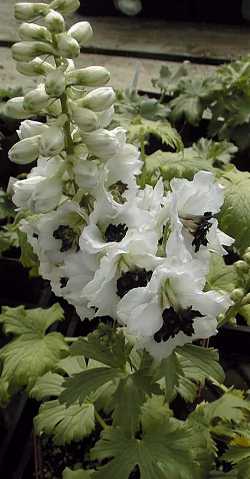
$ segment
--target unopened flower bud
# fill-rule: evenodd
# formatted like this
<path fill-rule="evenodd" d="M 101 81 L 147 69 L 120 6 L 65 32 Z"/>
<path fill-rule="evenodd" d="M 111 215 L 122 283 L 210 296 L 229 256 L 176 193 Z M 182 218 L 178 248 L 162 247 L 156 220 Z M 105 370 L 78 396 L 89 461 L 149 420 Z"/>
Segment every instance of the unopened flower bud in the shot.
<path fill-rule="evenodd" d="M 250 293 L 248 293 L 244 298 L 242 302 L 243 305 L 247 305 L 250 304 Z"/>
<path fill-rule="evenodd" d="M 53 33 L 61 33 L 65 31 L 65 22 L 63 17 L 60 13 L 53 10 L 46 15 L 45 20 L 45 24 L 48 30 Z"/>
<path fill-rule="evenodd" d="M 75 58 L 79 56 L 80 52 L 80 48 L 78 43 L 76 40 L 66 33 L 60 33 L 56 35 L 55 34 L 56 49 L 56 53 L 60 56 L 64 57 L 65 58 Z"/>
<path fill-rule="evenodd" d="M 110 158 L 119 152 L 119 150 L 123 147 L 126 140 L 126 133 L 124 129 L 120 127 L 114 129 L 109 131 L 104 129 L 100 129 L 90 133 L 82 134 L 82 138 L 90 152 L 96 156 L 100 158 L 105 160 Z"/>
<path fill-rule="evenodd" d="M 63 71 L 59 69 L 49 73 L 46 78 L 45 85 L 45 89 L 47 94 L 52 97 L 56 97 L 57 98 L 61 96 L 65 90 L 65 80 L 64 73 Z"/>
<path fill-rule="evenodd" d="M 96 114 L 91 110 L 84 108 L 79 107 L 73 102 L 69 102 L 70 107 L 73 121 L 76 123 L 80 130 L 87 132 L 95 130 L 97 127 L 97 123 L 98 119 Z"/>
<path fill-rule="evenodd" d="M 46 27 L 38 25 L 34 23 L 27 23 L 25 22 L 20 25 L 19 30 L 18 32 L 21 39 L 22 40 L 36 40 L 40 41 L 51 42 L 52 38 L 50 33 Z"/>
<path fill-rule="evenodd" d="M 40 55 L 53 53 L 53 48 L 51 44 L 35 41 L 23 41 L 14 44 L 11 49 L 13 58 L 17 61 L 29 61 L 36 57 Z"/>
<path fill-rule="evenodd" d="M 22 122 L 21 123 L 20 127 L 17 131 L 18 136 L 21 140 L 27 138 L 38 135 L 42 134 L 43 132 L 49 128 L 45 123 L 40 122 L 27 119 Z"/>
<path fill-rule="evenodd" d="M 243 259 L 250 267 L 250 251 L 248 252 L 247 252 L 243 255 Z"/>
<path fill-rule="evenodd" d="M 36 17 L 45 15 L 48 13 L 49 9 L 50 8 L 48 4 L 42 3 L 36 3 L 23 2 L 19 3 L 15 3 L 15 17 L 17 20 L 26 21 L 31 21 L 35 19 Z"/>
<path fill-rule="evenodd" d="M 73 70 L 67 73 L 67 83 L 73 85 L 80 85 L 92 87 L 97 86 L 103 86 L 108 82 L 110 78 L 110 74 L 106 68 L 99 66 L 93 66 L 89 67 Z"/>
<path fill-rule="evenodd" d="M 25 164 L 30 163 L 34 161 L 38 158 L 39 154 L 39 148 L 40 136 L 34 136 L 32 137 L 23 139 L 14 145 L 13 146 L 9 151 L 9 159 L 13 162 L 19 164 Z"/>
<path fill-rule="evenodd" d="M 63 129 L 57 126 L 51 126 L 42 134 L 40 144 L 40 151 L 41 155 L 46 156 L 52 156 L 60 153 L 64 148 L 64 136 Z"/>
<path fill-rule="evenodd" d="M 24 97 L 17 97 L 10 99 L 6 104 L 6 112 L 9 117 L 17 119 L 24 119 L 29 117 L 30 116 L 24 108 L 23 105 Z"/>
<path fill-rule="evenodd" d="M 235 261 L 234 265 L 239 273 L 247 273 L 249 269 L 249 266 L 245 261 L 241 260 L 240 260 L 236 262 Z"/>
<path fill-rule="evenodd" d="M 241 288 L 237 288 L 235 289 L 231 292 L 230 296 L 233 301 L 237 303 L 237 302 L 241 301 L 244 296 L 244 294 L 245 294 L 243 289 Z"/>
<path fill-rule="evenodd" d="M 23 104 L 24 108 L 25 109 L 29 112 L 35 112 L 33 113 L 39 112 L 39 111 L 47 106 L 50 100 L 50 97 L 48 96 L 43 88 L 39 86 L 36 89 L 32 90 L 25 95 Z"/>
<path fill-rule="evenodd" d="M 115 5 L 120 11 L 126 15 L 130 16 L 134 16 L 138 14 L 141 10 L 142 9 L 142 5 L 141 0 L 115 0 Z"/>
<path fill-rule="evenodd" d="M 57 10 L 64 15 L 67 14 L 73 13 L 74 12 L 79 8 L 80 4 L 79 0 L 53 0 L 50 4 L 50 8 L 56 10 Z"/>
<path fill-rule="evenodd" d="M 94 111 L 99 112 L 103 111 L 111 107 L 113 104 L 115 100 L 115 93 L 112 87 L 102 87 L 91 91 L 81 99 L 77 102 L 82 106 L 88 108 Z"/>
<path fill-rule="evenodd" d="M 16 68 L 18 72 L 24 75 L 29 76 L 39 75 L 44 75 L 51 71 L 52 71 L 56 70 L 54 66 L 38 57 L 29 62 L 17 62 L 16 64 Z"/>
<path fill-rule="evenodd" d="M 68 34 L 74 38 L 78 42 L 80 46 L 82 46 L 89 42 L 93 35 L 93 31 L 90 24 L 86 21 L 82 21 L 75 24 L 68 30 Z"/>
<path fill-rule="evenodd" d="M 14 191 L 14 196 L 11 198 L 17 207 L 29 209 L 35 213 L 44 213 L 53 209 L 57 206 L 61 198 L 62 194 L 62 187 L 61 183 L 59 179 L 55 177 L 48 178 L 41 176 L 32 176 L 24 180 L 19 180 L 14 183 L 13 187 Z"/>

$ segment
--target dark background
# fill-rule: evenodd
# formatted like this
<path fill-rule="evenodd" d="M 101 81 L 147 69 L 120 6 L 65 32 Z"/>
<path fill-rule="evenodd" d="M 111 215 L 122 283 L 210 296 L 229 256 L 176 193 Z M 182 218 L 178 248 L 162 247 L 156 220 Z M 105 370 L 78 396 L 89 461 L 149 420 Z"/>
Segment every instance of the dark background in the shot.
<path fill-rule="evenodd" d="M 250 0 L 142 0 L 143 6 L 143 10 L 138 15 L 139 17 L 154 18 L 159 18 L 174 21 L 187 21 L 208 22 L 230 24 L 244 24 L 248 23 L 246 18 L 242 17 L 242 7 L 244 1 L 244 12 L 248 11 L 250 17 Z M 84 15 L 111 16 L 119 16 L 123 14 L 115 8 L 112 0 L 81 0 L 81 5 L 80 10 Z"/>

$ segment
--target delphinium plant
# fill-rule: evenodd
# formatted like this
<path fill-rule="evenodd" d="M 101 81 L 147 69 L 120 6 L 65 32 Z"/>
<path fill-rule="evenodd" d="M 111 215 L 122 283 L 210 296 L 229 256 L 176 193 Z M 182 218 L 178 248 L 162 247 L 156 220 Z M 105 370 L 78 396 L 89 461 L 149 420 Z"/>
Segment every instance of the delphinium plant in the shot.
<path fill-rule="evenodd" d="M 23 22 L 19 28 L 21 40 L 11 48 L 19 72 L 37 77 L 41 82 L 24 96 L 11 99 L 7 104 L 8 114 L 22 120 L 18 133 L 20 140 L 9 152 L 10 161 L 23 164 L 37 162 L 25 179 L 12 179 L 13 201 L 19 212 L 19 228 L 38 257 L 40 275 L 50 282 L 52 290 L 74 306 L 81 320 L 99 318 L 99 326 L 86 337 L 65 337 L 60 333 L 47 330 L 53 323 L 63 319 L 63 311 L 58 304 L 49 309 L 3 308 L 0 320 L 6 333 L 14 337 L 1 351 L 2 371 L 0 386 L 3 400 L 21 387 L 42 403 L 35 424 L 37 434 L 50 434 L 57 445 L 89 437 L 94 445 L 85 455 L 75 471 L 65 470 L 63 478 L 90 478 L 195 479 L 222 477 L 248 478 L 250 459 L 249 403 L 243 392 L 223 386 L 223 373 L 216 350 L 205 347 L 204 342 L 217 333 L 219 325 L 231 318 L 249 302 L 249 251 L 238 266 L 242 282 L 239 287 L 233 282 L 231 296 L 222 283 L 213 288 L 211 264 L 221 260 L 234 240 L 219 229 L 217 216 L 224 202 L 224 191 L 211 172 L 198 171 L 192 179 L 175 178 L 164 184 L 160 176 L 156 183 L 145 176 L 144 154 L 127 142 L 124 127 L 111 128 L 115 95 L 113 89 L 106 85 L 110 75 L 104 67 L 75 68 L 74 61 L 93 34 L 90 24 L 83 20 L 67 29 L 63 15 L 75 11 L 79 4 L 78 0 L 54 0 L 49 3 L 17 3 L 15 17 Z M 218 399 L 211 403 L 202 400 L 202 389 L 206 380 L 214 386 Z M 182 398 L 188 407 L 176 408 L 176 397 Z M 44 116 L 44 122 L 32 121 L 32 115 Z"/>

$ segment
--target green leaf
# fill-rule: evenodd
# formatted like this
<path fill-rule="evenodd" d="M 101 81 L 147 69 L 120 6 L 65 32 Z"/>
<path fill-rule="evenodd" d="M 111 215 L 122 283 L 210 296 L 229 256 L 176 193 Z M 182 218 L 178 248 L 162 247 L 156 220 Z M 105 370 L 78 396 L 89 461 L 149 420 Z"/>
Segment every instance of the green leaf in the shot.
<path fill-rule="evenodd" d="M 141 412 L 141 419 L 144 432 L 145 431 L 150 431 L 151 427 L 157 422 L 160 423 L 164 423 L 167 417 L 169 417 L 173 414 L 167 403 L 166 403 L 163 395 L 153 395 L 152 397 L 148 398 L 146 402 L 142 405 Z"/>
<path fill-rule="evenodd" d="M 90 358 L 112 367 L 123 368 L 128 360 L 131 346 L 126 344 L 124 335 L 122 331 L 117 331 L 110 327 L 102 324 L 95 332 L 89 334 L 87 338 L 81 338 L 70 347 L 71 354 L 80 355 L 84 355 L 85 357 Z"/>
<path fill-rule="evenodd" d="M 152 82 L 153 86 L 157 87 L 164 91 L 164 93 L 170 95 L 174 93 L 178 88 L 179 81 L 184 77 L 188 76 L 188 70 L 186 64 L 182 64 L 170 69 L 167 65 L 162 65 L 160 69 L 160 74 L 159 78 L 153 79 Z"/>
<path fill-rule="evenodd" d="M 183 118 L 187 120 L 190 124 L 196 126 L 200 121 L 202 116 L 203 110 L 202 102 L 198 96 L 190 96 L 186 94 L 181 94 L 171 101 L 169 105 L 172 110 L 170 116 L 171 120 L 175 122 Z"/>
<path fill-rule="evenodd" d="M 156 121 L 148 120 L 138 116 L 130 124 L 128 128 L 128 141 L 132 143 L 139 144 L 143 139 L 146 140 L 151 135 L 156 137 L 160 139 L 162 143 L 171 146 L 175 150 L 179 151 L 183 149 L 183 144 L 180 136 L 175 129 L 171 126 L 169 122 L 165 121 Z"/>
<path fill-rule="evenodd" d="M 16 226 L 12 224 L 7 224 L 1 228 L 0 237 L 0 254 L 1 254 L 6 251 L 7 251 L 11 248 L 16 248 L 19 246 L 18 237 L 17 233 Z"/>
<path fill-rule="evenodd" d="M 38 415 L 35 417 L 34 421 L 35 427 L 37 432 L 52 435 L 55 443 L 59 445 L 80 440 L 84 437 L 88 436 L 95 428 L 94 406 L 90 403 L 78 404 L 73 404 L 68 407 L 64 404 L 60 404 L 59 400 L 52 400 L 41 405 Z"/>
<path fill-rule="evenodd" d="M 250 326 L 250 305 L 246 305 L 246 306 L 241 307 L 239 311 L 239 314 L 244 318 L 247 323 L 248 326 Z"/>
<path fill-rule="evenodd" d="M 62 386 L 66 388 L 65 389 L 60 396 L 60 402 L 68 404 L 68 405 L 78 401 L 82 403 L 89 394 L 97 390 L 101 386 L 110 381 L 117 378 L 121 378 L 125 375 L 121 370 L 113 368 L 101 367 L 92 369 L 87 370 L 75 375 L 70 378 L 66 379 Z"/>
<path fill-rule="evenodd" d="M 26 333 L 15 339 L 2 348 L 0 352 L 0 358 L 3 362 L 2 378 L 9 381 L 11 385 L 24 386 L 32 387 L 38 378 L 48 371 L 54 369 L 59 360 L 68 350 L 68 348 L 64 341 L 64 337 L 60 333 L 54 332 L 43 336 L 39 333 Z"/>
<path fill-rule="evenodd" d="M 62 384 L 64 380 L 63 377 L 56 373 L 49 372 L 44 375 L 38 378 L 35 384 L 29 393 L 30 397 L 34 397 L 37 401 L 53 396 L 58 397 L 63 390 Z"/>
<path fill-rule="evenodd" d="M 144 434 L 141 439 L 129 438 L 123 431 L 118 428 L 107 428 L 103 431 L 101 439 L 96 445 L 92 451 L 91 455 L 92 459 L 103 460 L 103 459 L 112 458 L 110 462 L 93 474 L 93 479 L 112 479 L 116 478 L 123 479 L 128 479 L 135 466 L 139 467 L 141 479 L 164 479 L 168 477 L 172 479 L 195 479 L 198 477 L 195 463 L 190 446 L 192 442 L 192 433 L 182 423 L 175 421 L 172 422 L 168 420 L 158 424 L 152 425 L 150 431 Z"/>
<path fill-rule="evenodd" d="M 200 410 L 200 412 L 204 413 L 205 418 L 209 423 L 213 423 L 214 420 L 220 419 L 225 422 L 230 422 L 232 421 L 237 424 L 243 421 L 248 417 L 250 410 L 250 401 L 244 400 L 242 392 L 233 390 L 226 393 L 221 397 L 217 400 L 210 403 L 202 403 L 193 414 L 198 414 Z"/>
<path fill-rule="evenodd" d="M 209 162 L 212 162 L 213 166 L 220 167 L 229 163 L 234 155 L 238 150 L 238 149 L 234 144 L 224 140 L 224 141 L 217 142 L 210 140 L 206 138 L 201 138 L 197 143 L 192 145 L 193 150 L 196 154 L 199 159 L 203 159 Z"/>
<path fill-rule="evenodd" d="M 115 407 L 113 414 L 113 424 L 119 426 L 126 432 L 131 436 L 137 430 L 139 423 L 139 418 L 142 406 L 145 400 L 145 393 L 141 387 L 140 389 L 140 383 L 138 386 L 136 379 L 136 374 L 128 376 L 126 379 L 121 379 L 118 386 L 113 399 Z"/>
<path fill-rule="evenodd" d="M 62 371 L 67 373 L 67 375 L 71 376 L 75 374 L 80 373 L 84 370 L 86 369 L 86 364 L 85 360 L 83 356 L 66 356 L 68 357 L 62 359 L 57 363 L 56 368 L 57 370 Z"/>
<path fill-rule="evenodd" d="M 10 199 L 7 193 L 1 189 L 0 190 L 0 220 L 6 219 L 10 219 L 16 217 L 15 206 L 13 203 Z"/>
<path fill-rule="evenodd" d="M 237 464 L 243 460 L 245 459 L 249 459 L 250 461 L 250 446 L 248 447 L 235 446 L 237 445 L 233 446 L 230 446 L 228 450 L 223 454 L 223 459 L 228 462 L 230 462 L 233 464 Z"/>
<path fill-rule="evenodd" d="M 19 244 L 19 245 L 21 249 L 21 255 L 19 259 L 23 266 L 30 269 L 30 276 L 39 276 L 39 261 L 37 256 L 34 252 L 32 247 L 28 241 L 26 233 L 23 232 L 19 229 L 17 229 Z"/>
<path fill-rule="evenodd" d="M 8 382 L 1 377 L 0 378 L 0 407 L 2 407 L 6 406 L 6 405 L 10 399 L 10 395 L 8 390 L 9 386 Z"/>
<path fill-rule="evenodd" d="M 191 148 L 186 148 L 180 153 L 165 152 L 158 150 L 154 153 L 146 157 L 146 173 L 150 179 L 150 177 L 158 172 L 158 176 L 162 176 L 166 183 L 174 178 L 185 178 L 192 180 L 194 176 L 198 171 L 203 170 L 217 174 L 222 172 L 213 167 L 212 162 L 198 156 L 196 152 Z"/>
<path fill-rule="evenodd" d="M 64 469 L 62 479 L 91 479 L 93 470 L 86 470 L 80 469 L 72 470 L 67 467 L 68 468 Z"/>
<path fill-rule="evenodd" d="M 209 272 L 207 276 L 206 290 L 220 290 L 228 292 L 232 292 L 237 286 L 238 276 L 236 271 L 233 265 L 226 265 L 224 261 L 223 257 L 219 256 L 213 253 L 210 257 Z"/>
<path fill-rule="evenodd" d="M 61 306 L 57 303 L 47 309 L 38 308 L 32 309 L 27 309 L 23 306 L 19 306 L 15 308 L 4 306 L 2 308 L 2 312 L 0 316 L 0 323 L 2 323 L 5 334 L 13 334 L 18 336 L 25 334 L 36 334 L 42 337 L 48 328 L 57 321 L 62 321 L 64 318 L 64 312 Z"/>
<path fill-rule="evenodd" d="M 199 346 L 187 344 L 183 347 L 178 349 L 178 354 L 182 368 L 186 377 L 194 380 L 203 384 L 204 384 L 206 378 L 211 379 L 215 379 L 218 383 L 223 383 L 224 379 L 224 372 L 222 368 L 219 363 L 219 359 L 218 352 L 212 348 L 206 348 Z"/>
<path fill-rule="evenodd" d="M 169 403 L 174 399 L 178 391 L 179 381 L 180 376 L 183 376 L 184 374 L 177 356 L 174 352 L 168 358 L 163 361 L 162 366 L 164 370 L 165 380 L 165 392 L 166 399 Z M 192 402 L 193 395 L 191 399 Z"/>
<path fill-rule="evenodd" d="M 230 171 L 225 173 L 221 179 L 225 189 L 225 200 L 219 216 L 219 220 L 220 228 L 226 233 L 236 239 L 234 244 L 239 253 L 243 254 L 245 250 L 250 244 L 250 220 L 249 222 L 250 214 L 250 173 L 238 171 L 235 168 Z"/>

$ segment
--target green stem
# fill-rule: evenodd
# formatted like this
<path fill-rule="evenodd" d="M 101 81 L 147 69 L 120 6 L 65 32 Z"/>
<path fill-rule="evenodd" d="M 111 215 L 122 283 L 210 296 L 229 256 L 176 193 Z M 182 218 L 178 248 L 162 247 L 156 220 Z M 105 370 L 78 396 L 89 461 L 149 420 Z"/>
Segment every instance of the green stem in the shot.
<path fill-rule="evenodd" d="M 104 430 L 105 429 L 108 427 L 104 420 L 103 419 L 99 414 L 97 410 L 96 411 L 96 407 L 94 411 L 95 417 L 97 421 L 101 426 Z"/>

